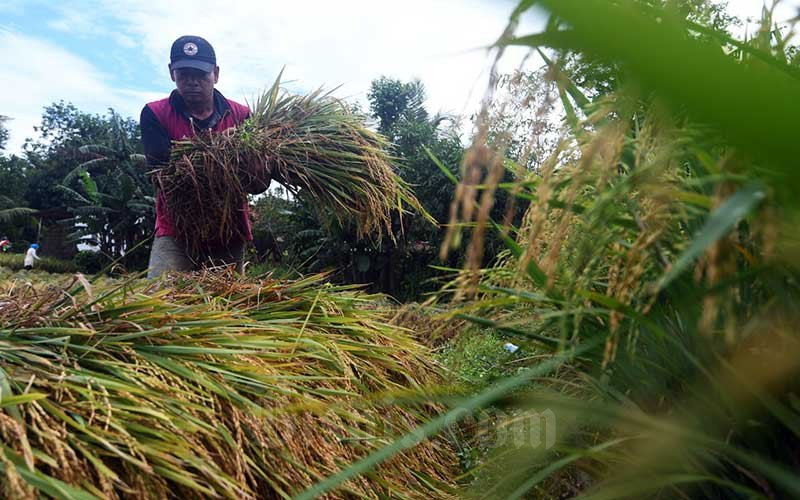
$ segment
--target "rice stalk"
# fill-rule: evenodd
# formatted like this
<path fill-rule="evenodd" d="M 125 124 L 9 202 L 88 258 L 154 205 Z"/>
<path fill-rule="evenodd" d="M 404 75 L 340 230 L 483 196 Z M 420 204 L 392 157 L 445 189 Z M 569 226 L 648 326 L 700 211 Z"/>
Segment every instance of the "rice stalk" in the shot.
<path fill-rule="evenodd" d="M 170 163 L 155 172 L 156 185 L 165 197 L 168 211 L 178 232 L 189 244 L 190 249 L 197 251 L 212 243 L 246 238 L 246 229 L 242 223 L 241 212 L 246 205 L 248 192 L 262 191 L 272 178 L 296 193 L 303 190 L 321 212 L 326 209 L 338 222 L 355 221 L 358 235 L 379 240 L 384 232 L 392 236 L 392 213 L 397 211 L 401 216 L 404 202 L 427 216 L 410 189 L 395 171 L 387 139 L 366 127 L 361 117 L 349 111 L 344 103 L 321 89 L 305 95 L 292 95 L 282 89 L 280 75 L 274 84 L 256 99 L 252 106 L 251 117 L 238 127 L 216 134 L 200 134 L 194 138 L 173 144 Z"/>
<path fill-rule="evenodd" d="M 328 285 L 320 275 L 290 282 L 272 280 L 240 281 L 231 275 L 207 273 L 174 277 L 166 289 L 146 280 L 93 283 L 66 297 L 64 283 L 44 286 L 11 278 L 0 287 L 0 437 L 0 483 L 9 497 L 42 494 L 62 498 L 288 498 L 439 412 L 438 406 L 423 402 L 389 404 L 393 394 L 419 391 L 439 380 L 430 358 L 406 332 L 388 324 L 383 312 L 363 307 L 377 297 L 360 293 L 355 287 Z M 447 498 L 453 455 L 443 440 L 432 440 L 410 450 L 370 475 L 351 480 L 330 497 Z"/>

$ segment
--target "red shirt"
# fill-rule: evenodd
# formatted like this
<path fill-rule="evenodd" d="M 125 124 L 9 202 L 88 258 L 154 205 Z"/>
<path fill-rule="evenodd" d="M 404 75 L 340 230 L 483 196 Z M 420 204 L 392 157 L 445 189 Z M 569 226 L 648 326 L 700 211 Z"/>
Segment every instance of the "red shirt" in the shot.
<path fill-rule="evenodd" d="M 186 139 L 195 136 L 197 130 L 210 130 L 219 132 L 238 125 L 248 118 L 250 112 L 248 107 L 226 98 L 218 91 L 214 89 L 214 110 L 211 116 L 204 120 L 198 120 L 190 115 L 179 93 L 175 89 L 169 97 L 149 103 L 143 108 L 140 119 L 142 141 L 148 162 L 153 166 L 168 162 L 171 141 Z M 156 237 L 165 236 L 176 236 L 172 221 L 167 212 L 164 196 L 159 192 L 156 197 Z M 242 221 L 248 240 L 252 240 L 252 236 L 248 204 L 246 200 L 241 210 Z"/>

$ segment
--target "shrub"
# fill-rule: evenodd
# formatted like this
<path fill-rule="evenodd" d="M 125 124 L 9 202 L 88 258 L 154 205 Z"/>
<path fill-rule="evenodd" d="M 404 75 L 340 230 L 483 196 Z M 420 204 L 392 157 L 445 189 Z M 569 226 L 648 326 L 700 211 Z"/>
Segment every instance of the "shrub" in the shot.
<path fill-rule="evenodd" d="M 105 265 L 105 260 L 99 252 L 88 250 L 82 250 L 77 253 L 73 259 L 73 263 L 80 272 L 87 274 L 94 274 L 100 271 Z"/>

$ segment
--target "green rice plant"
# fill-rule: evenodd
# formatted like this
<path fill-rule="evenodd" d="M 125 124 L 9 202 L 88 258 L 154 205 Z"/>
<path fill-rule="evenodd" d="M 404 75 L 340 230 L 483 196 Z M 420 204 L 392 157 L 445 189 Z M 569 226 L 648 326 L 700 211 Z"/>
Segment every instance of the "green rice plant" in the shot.
<path fill-rule="evenodd" d="M 175 277 L 168 283 L 128 279 L 90 282 L 78 276 L 40 287 L 22 275 L 13 275 L 0 286 L 0 467 L 5 498 L 35 498 L 41 495 L 57 498 L 287 498 L 408 430 L 439 408 L 423 399 L 402 402 L 402 394 L 422 390 L 439 380 L 433 362 L 407 332 L 387 323 L 385 313 L 369 306 L 379 297 L 361 293 L 354 287 L 327 285 L 322 275 L 294 281 L 248 280 L 211 272 Z M 443 440 L 407 452 L 369 475 L 348 482 L 340 493 L 351 498 L 448 498 L 451 451 Z"/>
<path fill-rule="evenodd" d="M 451 402 L 450 425 L 479 408 L 494 407 L 536 415 L 549 409 L 554 415 L 556 439 L 550 446 L 534 441 L 503 447 L 473 473 L 475 483 L 463 493 L 478 498 L 539 498 L 571 496 L 582 498 L 796 498 L 800 493 L 795 451 L 800 443 L 800 407 L 797 403 L 800 345 L 796 331 L 800 293 L 797 263 L 797 141 L 792 138 L 800 77 L 781 54 L 786 42 L 745 44 L 679 17 L 673 9 L 652 7 L 654 2 L 583 0 L 525 0 L 515 9 L 510 29 L 534 4 L 553 14 L 546 31 L 519 37 L 509 29 L 497 44 L 556 49 L 545 61 L 558 74 L 558 57 L 568 52 L 584 54 L 619 70 L 619 91 L 591 99 L 567 79 L 557 77 L 570 131 L 541 172 L 520 174 L 515 187 L 497 187 L 498 172 L 507 167 L 501 151 L 492 151 L 480 132 L 465 160 L 453 207 L 449 242 L 458 242 L 458 226 L 473 228 L 467 269 L 445 290 L 447 297 L 466 302 L 452 316 L 494 330 L 519 344 L 553 352 L 551 358 L 470 397 Z M 304 499 L 320 494 L 406 450 L 408 441 L 402 438 L 306 491 Z M 520 227 L 503 227 L 488 218 L 496 189 L 505 189 L 530 205 Z M 478 268 L 485 232 L 497 229 L 505 238 L 507 252 L 492 268 Z M 411 435 L 432 437 L 447 427 L 439 417 L 421 426 Z M 764 32 L 773 33 L 771 19 L 766 9 Z M 580 485 L 570 484 L 566 477 L 581 477 Z"/>
<path fill-rule="evenodd" d="M 352 113 L 343 102 L 320 89 L 305 95 L 292 95 L 281 89 L 280 75 L 274 84 L 254 101 L 252 108 L 252 116 L 240 126 L 221 134 L 201 135 L 191 140 L 177 142 L 172 149 L 170 163 L 154 173 L 158 188 L 164 195 L 177 232 L 187 238 L 192 248 L 197 249 L 211 241 L 227 241 L 233 238 L 243 239 L 245 230 L 238 215 L 250 191 L 262 191 L 269 178 L 276 179 L 295 192 L 301 190 L 311 197 L 322 214 L 324 208 L 341 222 L 352 220 L 356 223 L 359 237 L 380 238 L 384 230 L 392 236 L 391 215 L 394 211 L 401 213 L 405 203 L 424 213 L 409 187 L 396 173 L 388 152 L 389 146 L 387 139 L 366 127 L 362 117 Z"/>

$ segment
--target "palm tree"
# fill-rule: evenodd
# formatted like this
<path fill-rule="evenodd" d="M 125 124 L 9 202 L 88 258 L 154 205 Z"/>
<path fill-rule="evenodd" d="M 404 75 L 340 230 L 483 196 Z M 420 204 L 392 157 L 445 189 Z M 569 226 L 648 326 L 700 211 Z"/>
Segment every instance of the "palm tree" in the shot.
<path fill-rule="evenodd" d="M 144 156 L 136 151 L 120 117 L 112 111 L 110 138 L 109 144 L 94 144 L 81 146 L 79 150 L 82 154 L 91 155 L 90 159 L 81 163 L 66 176 L 59 187 L 75 204 L 68 209 L 75 216 L 68 221 L 75 229 L 71 236 L 76 241 L 97 246 L 103 254 L 112 259 L 119 258 L 138 242 L 147 237 L 154 222 L 154 201 L 152 185 L 146 175 L 146 161 Z"/>
<path fill-rule="evenodd" d="M 38 211 L 32 208 L 15 206 L 15 202 L 10 198 L 0 194 L 0 206 L 5 207 L 0 209 L 0 224 L 10 224 L 24 221 L 33 215 L 35 215 Z"/>

